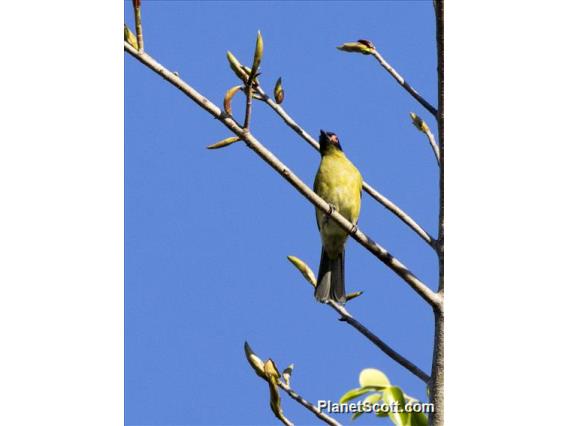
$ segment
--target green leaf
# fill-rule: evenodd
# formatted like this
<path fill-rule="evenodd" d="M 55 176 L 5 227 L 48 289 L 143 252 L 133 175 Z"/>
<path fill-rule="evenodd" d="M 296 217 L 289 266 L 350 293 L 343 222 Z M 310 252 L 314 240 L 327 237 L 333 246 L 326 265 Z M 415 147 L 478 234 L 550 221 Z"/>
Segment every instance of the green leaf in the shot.
<path fill-rule="evenodd" d="M 252 77 L 255 77 L 257 73 L 260 66 L 261 61 L 263 54 L 264 47 L 263 46 L 263 41 L 262 36 L 260 31 L 258 31 L 257 36 L 254 56 L 253 60 L 253 64 L 251 68 L 251 71 Z"/>
<path fill-rule="evenodd" d="M 264 371 L 265 367 L 265 363 L 255 354 L 249 344 L 245 340 L 244 348 L 247 360 L 257 375 L 261 377 L 266 380 L 267 378 Z"/>
<path fill-rule="evenodd" d="M 370 388 L 356 388 L 350 390 L 343 395 L 341 397 L 339 401 L 340 405 L 347 402 L 360 396 L 370 392 L 374 389 Z"/>
<path fill-rule="evenodd" d="M 346 295 L 346 301 L 349 301 L 356 298 L 360 296 L 365 292 L 361 291 L 355 291 L 357 292 L 350 293 Z"/>
<path fill-rule="evenodd" d="M 386 387 L 390 386 L 390 382 L 385 374 L 379 370 L 371 368 L 368 368 L 361 371 L 359 378 L 359 382 L 362 387 L 367 387 L 371 386 L 380 390 Z"/>
<path fill-rule="evenodd" d="M 369 41 L 365 40 L 360 40 L 357 42 L 349 42 L 337 47 L 337 49 L 344 51 L 349 52 L 361 53 L 367 55 L 371 54 L 374 50 L 374 46 Z"/>
<path fill-rule="evenodd" d="M 206 147 L 208 149 L 219 149 L 230 145 L 241 140 L 239 136 L 235 136 L 233 137 L 229 137 Z"/>
<path fill-rule="evenodd" d="M 386 404 L 390 406 L 388 415 L 393 423 L 397 426 L 411 426 L 410 421 L 410 417 L 409 413 L 403 412 L 405 404 L 405 400 L 404 395 L 401 389 L 395 386 L 389 386 L 384 389 L 383 394 L 383 398 Z"/>
<path fill-rule="evenodd" d="M 282 79 L 280 76 L 277 81 L 274 90 L 274 98 L 277 104 L 281 104 L 283 102 L 284 98 L 284 92 L 282 84 Z"/>
<path fill-rule="evenodd" d="M 291 256 L 287 256 L 288 260 L 299 270 L 307 281 L 315 287 L 317 282 L 316 278 L 312 270 L 307 264 L 297 257 L 289 255 Z"/>
<path fill-rule="evenodd" d="M 249 76 L 249 74 L 244 71 L 243 67 L 236 57 L 229 51 L 227 51 L 227 58 L 229 62 L 231 68 L 237 77 L 243 81 L 245 84 L 248 80 Z"/>
<path fill-rule="evenodd" d="M 272 359 L 269 358 L 264 364 L 263 369 L 264 367 L 264 373 L 266 377 L 270 379 L 271 378 L 277 379 L 281 377 L 281 376 L 275 364 Z"/>
<path fill-rule="evenodd" d="M 225 95 L 223 105 L 224 103 L 224 109 L 227 115 L 232 115 L 232 110 L 231 103 L 233 98 L 237 92 L 241 89 L 241 85 L 238 85 L 231 88 L 227 91 Z"/>
<path fill-rule="evenodd" d="M 372 405 L 378 402 L 382 397 L 382 395 L 378 393 L 373 393 L 365 398 L 363 401 L 364 404 L 368 403 L 368 404 Z M 361 411 L 353 414 L 352 419 L 353 420 L 357 419 L 357 418 L 363 414 L 365 414 L 365 411 Z"/>
<path fill-rule="evenodd" d="M 410 114 L 412 121 L 413 125 L 421 132 L 425 133 L 425 134 L 429 131 L 429 127 L 423 119 L 414 113 L 412 111 Z"/>
<path fill-rule="evenodd" d="M 409 412 L 410 420 L 410 425 L 413 426 L 428 426 L 428 418 L 424 413 L 416 412 L 411 412 L 410 414 Z"/>
<path fill-rule="evenodd" d="M 131 46 L 138 50 L 139 48 L 136 37 L 127 26 L 128 25 L 124 24 L 124 41 L 128 42 Z"/>

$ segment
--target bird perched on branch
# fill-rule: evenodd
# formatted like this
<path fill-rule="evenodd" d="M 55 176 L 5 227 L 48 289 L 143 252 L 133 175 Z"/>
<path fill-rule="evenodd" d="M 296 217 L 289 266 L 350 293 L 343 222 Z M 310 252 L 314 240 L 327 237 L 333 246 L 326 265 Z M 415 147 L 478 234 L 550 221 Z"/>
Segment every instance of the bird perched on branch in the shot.
<path fill-rule="evenodd" d="M 347 158 L 344 154 L 337 135 L 321 130 L 319 140 L 320 146 L 321 160 L 314 184 L 314 191 L 350 222 L 356 224 L 360 213 L 362 182 L 362 177 L 358 170 Z M 316 209 L 316 218 L 321 237 L 322 244 L 321 257 L 315 293 L 316 299 L 321 302 L 335 301 L 342 304 L 346 302 L 344 277 L 345 245 L 348 234 L 325 212 Z"/>

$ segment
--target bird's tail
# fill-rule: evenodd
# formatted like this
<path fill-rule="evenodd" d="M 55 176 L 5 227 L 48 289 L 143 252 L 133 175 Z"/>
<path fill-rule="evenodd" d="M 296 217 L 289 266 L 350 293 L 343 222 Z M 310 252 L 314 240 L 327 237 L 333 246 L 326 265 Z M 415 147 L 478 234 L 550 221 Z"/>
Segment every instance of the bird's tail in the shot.
<path fill-rule="evenodd" d="M 344 251 L 342 251 L 340 255 L 333 259 L 330 259 L 322 246 L 321 257 L 315 294 L 316 299 L 321 302 L 325 302 L 332 300 L 342 304 L 346 303 L 344 275 Z"/>

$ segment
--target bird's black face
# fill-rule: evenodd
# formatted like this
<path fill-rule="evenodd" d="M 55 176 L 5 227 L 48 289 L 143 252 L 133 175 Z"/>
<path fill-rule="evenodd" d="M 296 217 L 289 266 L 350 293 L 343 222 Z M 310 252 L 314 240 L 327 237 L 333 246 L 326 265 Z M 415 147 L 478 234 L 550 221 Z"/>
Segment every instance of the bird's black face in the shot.
<path fill-rule="evenodd" d="M 320 136 L 319 140 L 320 146 L 320 151 L 322 154 L 327 151 L 329 147 L 333 146 L 342 151 L 341 145 L 340 144 L 339 139 L 335 133 L 329 132 L 320 129 Z"/>

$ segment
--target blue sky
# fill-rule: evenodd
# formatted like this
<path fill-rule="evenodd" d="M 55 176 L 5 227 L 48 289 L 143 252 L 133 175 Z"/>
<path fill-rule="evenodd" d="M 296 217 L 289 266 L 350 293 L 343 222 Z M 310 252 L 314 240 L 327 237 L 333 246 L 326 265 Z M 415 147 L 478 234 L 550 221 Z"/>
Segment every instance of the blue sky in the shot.
<path fill-rule="evenodd" d="M 281 369 L 295 362 L 292 386 L 308 400 L 337 399 L 345 391 L 356 386 L 359 371 L 367 366 L 382 369 L 394 383 L 415 397 L 425 398 L 425 386 L 347 325 L 337 320 L 337 313 L 313 300 L 312 290 L 285 258 L 292 253 L 306 261 L 317 272 L 320 246 L 313 207 L 242 143 L 214 152 L 204 147 L 228 136 L 226 129 L 166 82 L 126 54 L 125 63 L 125 424 L 252 425 L 277 423 L 268 406 L 268 386 L 250 370 L 241 347 L 246 339 L 263 359 L 271 357 Z M 277 78 L 282 76 L 286 97 L 283 106 L 295 120 L 314 136 L 323 128 L 338 133 L 344 150 L 370 184 L 397 203 L 433 235 L 437 231 L 438 169 L 428 141 L 410 123 L 409 112 L 416 111 L 434 128 L 434 119 L 370 57 L 340 52 L 334 46 L 361 38 L 371 39 L 385 58 L 431 102 L 436 106 L 436 66 L 433 7 L 431 1 L 394 2 L 234 2 L 145 1 L 142 8 L 146 51 L 219 106 L 226 90 L 237 82 L 224 57 L 229 49 L 244 63 L 251 61 L 256 31 L 261 29 L 265 44 L 261 83 L 270 92 Z M 352 240 L 346 252 L 346 280 L 348 291 L 365 290 L 365 294 L 347 305 L 352 314 L 392 346 L 426 371 L 430 371 L 433 317 L 430 309 L 402 280 Z M 389 212 L 364 193 L 359 227 L 400 259 L 423 280 L 434 288 L 438 271 L 435 253 Z M 293 132 L 263 103 L 253 104 L 252 133 L 311 186 L 320 156 Z M 314 416 L 283 394 L 284 413 L 297 424 L 316 424 Z M 234 115 L 241 118 L 243 98 L 239 94 L 233 104 Z M 125 2 L 125 21 L 133 28 L 131 2 Z M 381 424 L 382 420 L 362 416 L 354 424 Z M 337 416 L 341 422 L 351 423 L 346 415 Z"/>

